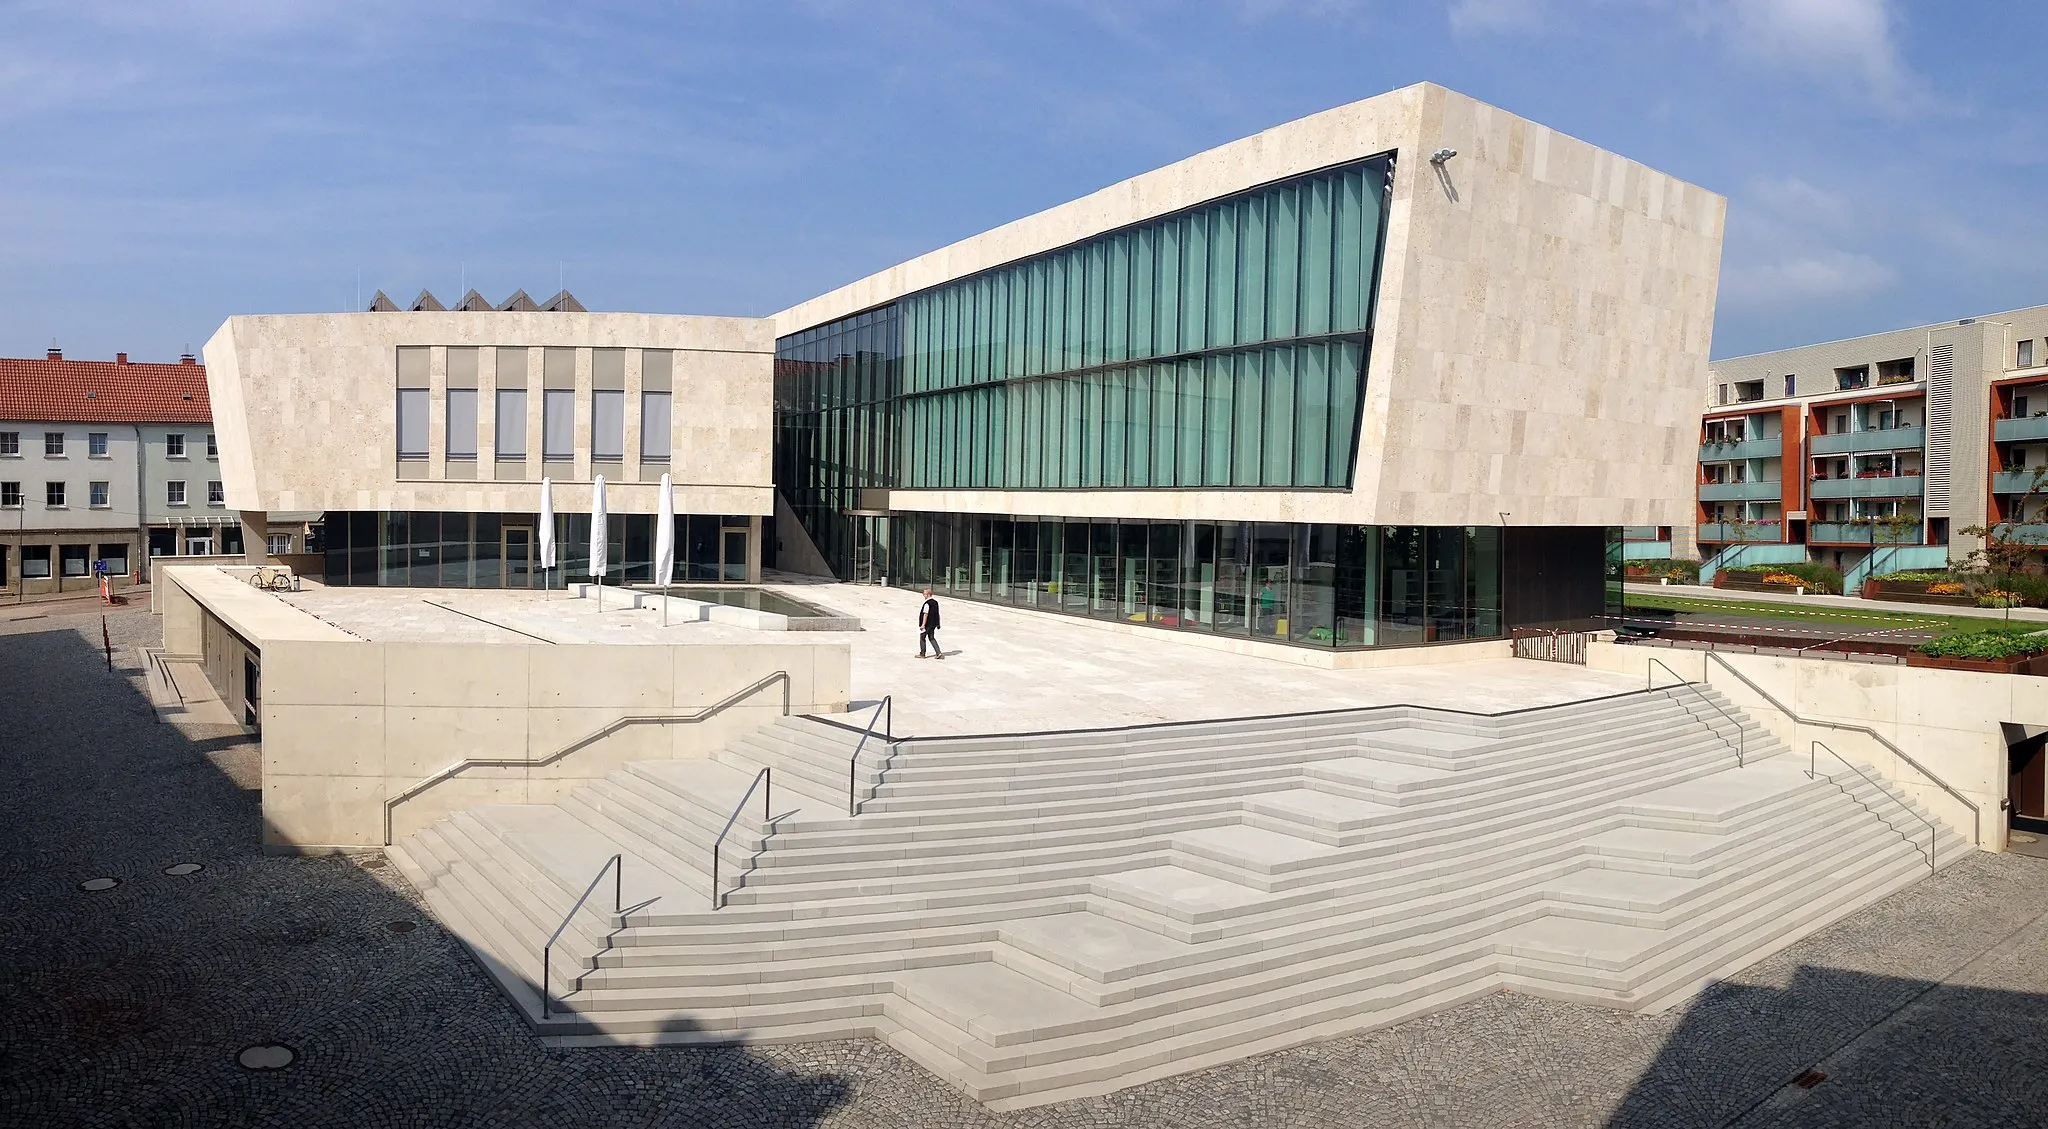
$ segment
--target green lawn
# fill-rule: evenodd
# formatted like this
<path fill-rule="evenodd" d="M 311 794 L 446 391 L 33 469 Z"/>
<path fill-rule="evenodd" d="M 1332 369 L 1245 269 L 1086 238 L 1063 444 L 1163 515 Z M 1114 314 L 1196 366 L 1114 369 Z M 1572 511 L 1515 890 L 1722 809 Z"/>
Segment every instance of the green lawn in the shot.
<path fill-rule="evenodd" d="M 1952 616 L 1935 613 L 1910 613 L 1825 607 L 1802 608 L 1781 603 L 1707 599 L 1628 592 L 1623 599 L 1628 610 L 1667 610 L 1704 617 L 1734 615 L 1809 624 L 1817 628 L 1848 630 L 1863 628 L 1870 630 L 1904 629 L 1939 632 L 1974 632 L 2002 630 L 2006 625 L 2001 618 Z M 2015 622 L 2015 626 L 2036 627 L 2041 625 Z"/>

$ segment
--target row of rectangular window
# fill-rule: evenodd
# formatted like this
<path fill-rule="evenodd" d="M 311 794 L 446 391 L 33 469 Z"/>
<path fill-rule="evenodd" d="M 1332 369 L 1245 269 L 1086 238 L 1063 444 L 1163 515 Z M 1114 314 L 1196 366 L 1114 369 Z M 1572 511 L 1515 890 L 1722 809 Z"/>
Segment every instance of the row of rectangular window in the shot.
<path fill-rule="evenodd" d="M 93 571 L 92 562 L 99 562 L 107 573 L 118 576 L 127 574 L 129 547 L 126 543 L 62 544 L 54 547 L 49 545 L 21 545 L 20 575 L 23 580 L 51 579 L 53 555 L 63 578 L 85 577 Z M 8 546 L 0 546 L 0 588 L 9 585 Z"/>
<path fill-rule="evenodd" d="M 59 458 L 66 457 L 67 433 L 60 431 L 43 432 L 45 457 Z M 108 457 L 110 434 L 105 432 L 88 432 L 88 457 L 100 458 Z M 16 431 L 0 432 L 0 457 L 19 457 L 21 432 Z M 170 458 L 186 458 L 185 437 L 183 433 L 167 433 L 165 437 L 165 455 Z M 212 432 L 206 435 L 206 458 L 218 459 L 217 439 Z"/>
<path fill-rule="evenodd" d="M 625 392 L 613 389 L 593 390 L 589 420 L 591 457 L 598 462 L 624 459 Z M 450 388 L 446 390 L 445 449 L 449 460 L 474 460 L 479 456 L 479 396 L 476 388 Z M 542 456 L 549 460 L 567 460 L 575 457 L 576 409 L 574 389 L 542 389 Z M 495 456 L 498 461 L 522 461 L 526 458 L 527 390 L 523 388 L 496 389 L 493 422 Z M 429 457 L 429 389 L 400 387 L 397 394 L 397 453 L 402 461 Z M 642 462 L 666 462 L 671 455 L 672 392 L 642 391 L 639 454 Z"/>
<path fill-rule="evenodd" d="M 18 481 L 0 482 L 0 508 L 10 509 L 21 508 L 23 504 L 22 484 Z M 68 504 L 68 483 L 61 481 L 47 481 L 45 493 L 46 508 L 66 508 Z M 90 481 L 89 486 L 89 506 L 96 509 L 110 507 L 110 483 L 106 481 Z M 186 483 L 182 480 L 166 481 L 166 501 L 168 505 L 179 506 L 188 504 Z M 207 504 L 211 506 L 225 505 L 223 482 L 216 480 L 207 484 Z"/>
<path fill-rule="evenodd" d="M 495 357 L 494 382 L 497 388 L 526 387 L 530 368 L 530 348 L 525 346 L 493 346 Z M 446 388 L 478 388 L 482 346 L 446 346 Z M 542 347 L 542 387 L 574 389 L 577 346 Z M 430 388 L 430 346 L 398 346 L 396 362 L 398 388 Z M 625 389 L 625 348 L 591 348 L 592 388 L 618 390 Z M 673 349 L 641 349 L 643 389 L 669 392 L 673 379 Z"/>

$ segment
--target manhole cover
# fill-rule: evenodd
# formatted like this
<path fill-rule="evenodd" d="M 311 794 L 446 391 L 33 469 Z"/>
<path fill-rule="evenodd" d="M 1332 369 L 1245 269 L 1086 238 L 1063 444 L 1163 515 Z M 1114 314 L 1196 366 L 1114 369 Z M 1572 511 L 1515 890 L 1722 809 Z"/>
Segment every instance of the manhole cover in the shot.
<path fill-rule="evenodd" d="M 173 876 L 184 876 L 200 872 L 204 869 L 203 864 L 191 863 L 180 863 L 165 867 L 163 873 Z"/>
<path fill-rule="evenodd" d="M 407 934 L 418 928 L 415 922 L 407 920 L 398 920 L 387 923 L 386 927 L 392 934 Z"/>
<path fill-rule="evenodd" d="M 237 1062 L 246 1069 L 254 1071 L 266 1071 L 282 1069 L 293 1064 L 297 1053 L 290 1047 L 280 1044 L 258 1044 L 244 1048 L 237 1056 Z"/>
<path fill-rule="evenodd" d="M 120 885 L 121 880 L 116 877 L 99 877 L 84 881 L 79 884 L 79 889 L 90 892 L 100 892 L 112 889 Z"/>

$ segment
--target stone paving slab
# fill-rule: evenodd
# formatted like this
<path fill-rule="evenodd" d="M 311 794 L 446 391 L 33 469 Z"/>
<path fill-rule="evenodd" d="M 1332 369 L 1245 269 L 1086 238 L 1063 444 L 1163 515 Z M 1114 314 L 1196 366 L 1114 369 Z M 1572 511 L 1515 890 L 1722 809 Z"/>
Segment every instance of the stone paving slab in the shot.
<path fill-rule="evenodd" d="M 147 611 L 109 614 L 120 670 L 108 675 L 99 648 L 100 610 L 52 608 L 44 618 L 0 625 L 0 913 L 0 1126 L 615 1127 L 1031 1129 L 1581 1127 L 2021 1126 L 2042 1124 L 2048 1084 L 2048 860 L 1975 855 L 1727 979 L 1684 1006 L 1650 1017 L 1502 992 L 1407 1022 L 1076 1101 L 994 1114 L 873 1039 L 754 1047 L 548 1049 L 537 1044 L 468 953 L 422 911 L 416 895 L 376 859 L 266 857 L 260 852 L 259 759 L 231 725 L 182 733 L 153 720 L 133 650 L 158 638 Z M 294 1066 L 262 1073 L 235 1064 L 238 1050 L 278 1042 L 298 1052 Z M 88 894 L 78 883 L 103 875 L 123 879 L 113 890 Z M 1810 1068 L 1828 1076 L 1809 1090 L 1790 1083 Z M 196 874 L 163 873 L 182 861 L 204 864 Z"/>

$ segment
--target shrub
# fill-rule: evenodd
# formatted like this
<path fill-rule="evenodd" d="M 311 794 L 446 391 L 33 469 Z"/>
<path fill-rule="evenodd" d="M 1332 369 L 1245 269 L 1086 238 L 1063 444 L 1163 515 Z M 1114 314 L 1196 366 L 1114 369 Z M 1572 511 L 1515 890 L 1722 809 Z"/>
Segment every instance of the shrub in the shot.
<path fill-rule="evenodd" d="M 1939 583 L 1952 581 L 1952 575 L 1946 572 L 1922 571 L 1901 571 L 1879 575 L 1872 578 L 1879 581 L 1907 583 Z"/>
<path fill-rule="evenodd" d="M 1994 630 L 1954 633 L 1942 636 L 1920 646 L 1918 651 L 1933 657 L 1994 660 L 2015 658 L 2048 652 L 2048 632 Z"/>
<path fill-rule="evenodd" d="M 1991 578 L 1992 587 L 2018 595 L 2021 603 L 2034 606 L 2040 606 L 2048 602 L 2048 578 L 2027 574 L 2009 574 Z"/>
<path fill-rule="evenodd" d="M 1675 559 L 1668 562 L 1662 574 L 1675 583 L 1698 584 L 1700 561 Z"/>
<path fill-rule="evenodd" d="M 1793 575 L 1812 593 L 1841 594 L 1843 578 L 1839 570 L 1817 562 L 1785 562 L 1774 564 L 1732 566 L 1728 571 L 1749 574 L 1762 573 L 1766 583 L 1775 583 L 1769 579 L 1772 574 Z"/>
<path fill-rule="evenodd" d="M 1998 588 L 1991 588 L 1980 594 L 1977 600 L 1978 607 L 1991 608 L 2009 608 L 2019 606 L 2024 602 L 2022 596 L 2018 593 Z"/>

